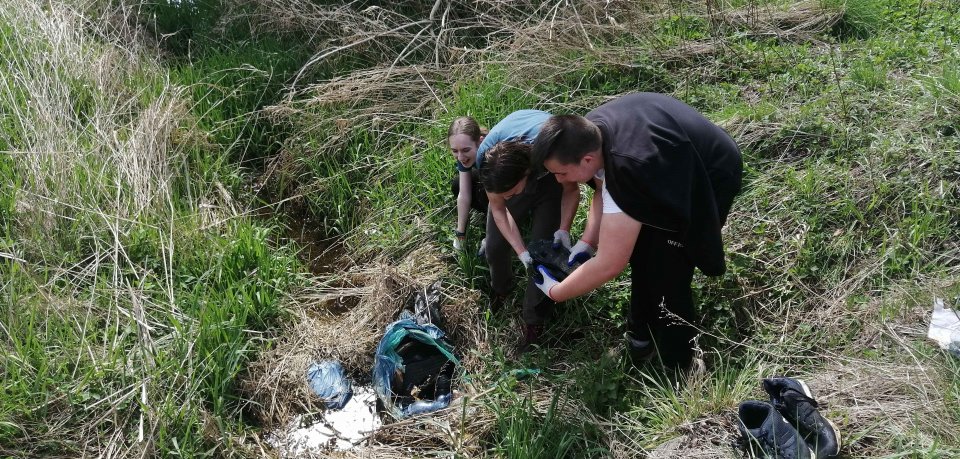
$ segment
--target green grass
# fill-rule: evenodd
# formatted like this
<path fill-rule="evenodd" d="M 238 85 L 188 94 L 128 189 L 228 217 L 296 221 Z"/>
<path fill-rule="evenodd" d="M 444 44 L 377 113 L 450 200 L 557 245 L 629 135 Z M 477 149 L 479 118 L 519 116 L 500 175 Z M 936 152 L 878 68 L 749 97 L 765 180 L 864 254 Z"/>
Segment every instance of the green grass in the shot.
<path fill-rule="evenodd" d="M 741 398 L 755 393 L 759 378 L 770 371 L 815 372 L 827 364 L 819 356 L 845 352 L 869 327 L 854 316 L 840 316 L 827 327 L 805 323 L 801 318 L 836 300 L 855 310 L 873 302 L 894 286 L 954 273 L 957 196 L 956 141 L 949 122 L 935 113 L 955 117 L 956 51 L 946 44 L 958 33 L 949 5 L 906 1 L 850 2 L 835 5 L 845 9 L 840 23 L 816 37 L 830 46 L 749 35 L 730 27 L 712 29 L 699 11 L 673 11 L 656 22 L 654 41 L 660 46 L 680 45 L 719 33 L 724 42 L 709 59 L 661 63 L 638 52 L 634 69 L 592 64 L 589 50 L 569 51 L 586 64 L 559 75 L 561 79 L 530 81 L 520 93 L 499 83 L 504 68 L 496 64 L 485 67 L 486 82 L 461 81 L 448 92 L 434 121 L 402 128 L 411 141 L 384 150 L 375 140 L 361 137 L 346 168 L 353 174 L 349 189 L 334 190 L 339 213 L 351 203 L 339 199 L 355 194 L 356 219 L 344 231 L 355 249 L 399 259 L 421 241 L 432 240 L 444 251 L 454 208 L 445 186 L 453 172 L 443 144 L 444 126 L 453 115 L 470 114 L 486 124 L 513 110 L 529 107 L 581 112 L 581 102 L 634 89 L 672 92 L 728 128 L 743 148 L 747 165 L 746 185 L 728 227 L 729 272 L 719 280 L 699 278 L 694 282 L 703 313 L 699 325 L 710 333 L 701 340 L 709 362 L 714 369 L 704 392 L 678 392 L 651 376 L 628 382 L 616 360 L 597 352 L 549 353 L 535 361 L 549 368 L 554 358 L 579 370 L 557 376 L 556 388 L 571 380 L 580 389 L 573 396 L 602 416 L 626 415 L 633 430 L 644 433 L 644 449 L 673 437 L 679 425 L 728 412 Z M 565 336 L 570 329 L 587 329 L 579 347 L 592 349 L 616 346 L 603 332 L 623 327 L 621 308 L 628 302 L 622 278 L 583 300 L 574 301 L 556 320 L 549 333 Z M 484 273 L 470 257 L 457 258 L 450 281 L 472 288 L 485 285 Z M 497 438 L 517 438 L 516 428 L 530 430 L 527 442 L 556 427 L 516 419 L 516 413 L 503 412 L 510 422 Z M 777 342 L 776 353 L 754 355 L 746 350 Z M 897 451 L 892 440 L 869 451 Z M 319 182 L 330 176 L 329 171 L 314 167 Z M 496 449 L 493 454 L 511 455 L 511 449 Z M 495 328 L 508 325 L 493 317 Z M 377 185 L 357 189 L 362 182 Z"/>
<path fill-rule="evenodd" d="M 603 457 L 607 452 L 590 437 L 597 432 L 592 432 L 596 428 L 564 412 L 561 408 L 566 394 L 556 391 L 544 411 L 534 407 L 531 397 L 511 396 L 498 400 L 505 405 L 492 407 L 497 416 L 496 434 L 497 442 L 489 451 L 497 457 L 514 458 Z"/>
<path fill-rule="evenodd" d="M 469 114 L 488 127 L 515 109 L 539 108 L 558 113 L 582 113 L 610 96 L 629 91 L 662 91 L 682 99 L 728 129 L 742 147 L 746 163 L 745 185 L 726 230 L 729 270 L 721 279 L 695 278 L 702 346 L 710 370 L 702 381 L 679 387 L 653 367 L 631 371 L 620 358 L 623 309 L 629 302 L 628 274 L 559 309 L 546 334 L 552 346 L 518 360 L 508 355 L 510 315 L 484 316 L 495 350 L 483 359 L 480 381 L 520 366 L 544 370 L 535 380 L 497 388 L 491 404 L 496 426 L 482 442 L 486 455 L 497 457 L 604 457 L 617 453 L 637 455 L 691 432 L 733 436 L 724 422 L 741 399 L 760 397 L 759 378 L 781 372 L 813 376 L 854 362 L 897 369 L 920 365 L 929 377 L 930 404 L 918 408 L 912 429 L 894 432 L 883 416 L 860 420 L 854 407 L 836 402 L 845 391 L 828 392 L 829 411 L 850 435 L 849 457 L 951 457 L 958 453 L 960 364 L 898 329 L 921 323 L 934 293 L 956 295 L 960 196 L 960 63 L 957 5 L 952 2 L 832 0 L 817 5 L 842 10 L 838 23 L 809 37 L 763 34 L 723 15 L 795 2 L 719 2 L 711 12 L 689 3 L 650 3 L 632 17 L 615 10 L 578 9 L 583 18 L 618 16 L 617 34 L 561 27 L 535 35 L 562 37 L 542 73 L 517 70 L 504 31 L 463 30 L 409 55 L 422 73 L 397 89 L 324 103 L 313 102 L 316 92 L 286 93 L 291 78 L 331 35 L 304 29 L 251 33 L 258 11 L 252 2 L 231 19 L 219 3 L 149 5 L 140 21 L 160 43 L 163 59 L 116 59 L 125 36 L 64 25 L 77 18 L 60 4 L 44 9 L 16 5 L 0 14 L 0 151 L 0 241 L 0 456 L 97 455 L 115 447 L 120 455 L 251 456 L 250 435 L 262 434 L 249 414 L 237 382 L 259 351 L 270 348 L 276 328 L 295 320 L 281 304 L 302 282 L 304 269 L 276 220 L 254 218 L 246 211 L 270 203 L 249 189 L 256 173 L 271 170 L 265 189 L 320 224 L 323 235 L 336 236 L 353 263 L 397 263 L 419 248 L 448 257 L 445 282 L 472 291 L 486 291 L 487 267 L 472 254 L 483 232 L 483 220 L 473 218 L 469 251 L 452 257 L 449 240 L 455 212 L 448 181 L 455 175 L 444 137 L 450 119 Z M 391 54 L 412 42 L 392 37 L 351 49 L 310 69 L 301 86 L 392 61 Z M 394 113 L 392 104 L 423 84 L 430 88 L 420 108 Z M 427 17 L 431 4 L 398 3 L 392 17 Z M 428 72 L 457 62 L 456 53 L 467 53 L 463 67 L 435 78 Z M 471 17 L 473 6 L 454 2 L 449 21 Z M 535 5 L 518 4 L 513 12 L 546 14 Z M 684 54 L 703 43 L 720 43 L 697 54 Z M 572 233 L 583 229 L 583 208 Z"/>
<path fill-rule="evenodd" d="M 222 184 L 238 185 L 246 146 L 267 144 L 248 115 L 279 87 L 270 73 L 237 68 L 255 54 L 210 57 L 206 66 L 170 71 L 139 55 L 125 61 L 111 34 L 77 29 L 81 13 L 59 4 L 43 9 L 25 3 L 0 14 L 3 129 L 4 154 L 0 167 L 4 185 L 0 195 L 0 226 L 2 233 L 0 340 L 4 350 L 0 359 L 0 450 L 4 456 L 82 455 L 111 450 L 120 455 L 198 456 L 235 454 L 243 445 L 232 438 L 246 429 L 236 378 L 265 343 L 265 333 L 283 317 L 278 300 L 295 284 L 302 269 L 291 248 L 279 243 L 279 227 L 242 213 L 249 204 L 236 209 Z M 211 60 L 221 63 L 221 73 L 190 73 L 211 70 Z M 170 84 L 172 74 L 185 86 Z"/>

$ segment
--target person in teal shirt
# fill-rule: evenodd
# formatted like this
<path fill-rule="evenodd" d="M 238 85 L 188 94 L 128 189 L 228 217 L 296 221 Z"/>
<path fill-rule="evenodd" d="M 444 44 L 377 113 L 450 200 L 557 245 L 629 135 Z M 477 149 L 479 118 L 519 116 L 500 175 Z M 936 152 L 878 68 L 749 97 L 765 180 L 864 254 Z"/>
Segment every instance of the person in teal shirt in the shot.
<path fill-rule="evenodd" d="M 486 230 L 486 257 L 490 267 L 493 296 L 490 307 L 497 309 L 513 285 L 510 253 L 512 249 L 527 269 L 532 269 L 532 260 L 522 237 L 517 223 L 530 222 L 530 240 L 553 239 L 555 244 L 570 248 L 570 228 L 579 200 L 579 186 L 575 183 L 560 184 L 551 174 L 532 175 L 530 166 L 530 146 L 536 138 L 542 125 L 551 115 L 541 110 L 519 110 L 510 114 L 492 128 L 479 147 L 475 165 L 480 171 L 480 176 L 489 202 Z M 528 277 L 522 307 L 522 351 L 539 342 L 544 324 L 552 314 L 554 302 L 544 295 Z M 515 175 L 520 182 L 509 180 L 511 186 L 505 188 L 500 178 Z"/>

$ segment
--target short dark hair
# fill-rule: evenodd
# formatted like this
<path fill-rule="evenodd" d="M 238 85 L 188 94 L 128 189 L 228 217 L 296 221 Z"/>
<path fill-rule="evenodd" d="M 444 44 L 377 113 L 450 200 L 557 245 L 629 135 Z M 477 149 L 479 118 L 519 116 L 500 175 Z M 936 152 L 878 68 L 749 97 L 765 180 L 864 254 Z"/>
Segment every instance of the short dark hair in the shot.
<path fill-rule="evenodd" d="M 601 135 L 598 127 L 582 116 L 576 115 L 554 115 L 547 119 L 541 127 L 532 148 L 532 162 L 541 168 L 544 161 L 548 159 L 554 159 L 563 164 L 571 164 L 578 163 L 586 154 L 600 149 L 602 145 Z"/>
<path fill-rule="evenodd" d="M 505 141 L 496 144 L 485 152 L 484 159 L 479 170 L 480 180 L 487 192 L 494 193 L 503 193 L 511 189 L 531 172 L 531 145 L 515 141 Z"/>

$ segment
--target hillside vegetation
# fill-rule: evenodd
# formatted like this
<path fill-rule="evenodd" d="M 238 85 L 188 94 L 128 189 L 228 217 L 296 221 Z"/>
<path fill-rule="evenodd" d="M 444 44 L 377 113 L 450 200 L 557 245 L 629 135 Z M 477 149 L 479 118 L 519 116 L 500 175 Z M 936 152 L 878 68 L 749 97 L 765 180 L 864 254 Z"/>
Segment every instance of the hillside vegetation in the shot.
<path fill-rule="evenodd" d="M 300 413 L 317 413 L 321 405 L 302 382 L 307 367 L 316 358 L 337 357 L 358 382 L 368 378 L 375 342 L 415 287 L 440 279 L 446 296 L 443 309 L 469 377 L 459 382 L 461 395 L 449 410 L 382 428 L 365 447 L 335 457 L 737 457 L 735 407 L 742 399 L 763 398 L 759 378 L 786 373 L 805 378 L 844 437 L 843 457 L 955 457 L 960 455 L 960 362 L 924 339 L 934 297 L 960 307 L 960 11 L 957 2 L 913 0 L 723 1 L 413 2 L 246 0 L 230 2 L 65 0 L 41 3 L 0 0 L 0 299 L 0 454 L 7 456 L 260 456 L 276 454 L 265 439 Z M 512 352 L 518 337 L 518 311 L 488 314 L 486 266 L 471 252 L 450 249 L 455 205 L 448 186 L 454 172 L 444 133 L 452 118 L 470 114 L 488 127 L 518 108 L 582 114 L 606 100 L 629 91 L 663 91 L 693 106 L 729 132 L 745 153 L 745 186 L 724 229 L 729 271 L 721 278 L 694 277 L 706 376 L 675 383 L 654 368 L 630 369 L 622 361 L 623 308 L 629 301 L 629 274 L 583 298 L 564 304 L 547 329 L 547 347 L 520 357 Z M 540 374 L 517 382 L 509 370 L 536 367 Z M 476 248 L 483 224 L 474 219 L 469 244 Z"/>

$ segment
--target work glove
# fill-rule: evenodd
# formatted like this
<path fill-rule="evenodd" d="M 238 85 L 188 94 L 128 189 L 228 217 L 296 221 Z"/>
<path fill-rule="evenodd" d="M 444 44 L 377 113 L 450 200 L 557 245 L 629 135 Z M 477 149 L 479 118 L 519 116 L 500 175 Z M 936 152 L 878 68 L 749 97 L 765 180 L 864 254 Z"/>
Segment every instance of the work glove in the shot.
<path fill-rule="evenodd" d="M 486 253 L 486 240 L 484 237 L 481 241 L 479 249 L 477 253 L 477 257 L 482 258 L 484 258 Z"/>
<path fill-rule="evenodd" d="M 559 284 L 559 283 L 549 272 L 543 265 L 536 265 L 536 272 L 534 276 L 534 281 L 536 286 L 549 298 L 553 301 L 553 298 L 550 292 L 553 287 Z"/>
<path fill-rule="evenodd" d="M 570 250 L 570 255 L 568 259 L 568 267 L 578 263 L 582 263 L 586 261 L 594 255 L 595 249 L 589 244 L 580 239 Z"/>
<path fill-rule="evenodd" d="M 531 255 L 526 250 L 519 255 L 520 260 L 524 265 L 525 268 L 529 271 L 533 268 L 533 261 Z"/>
<path fill-rule="evenodd" d="M 462 251 L 465 245 L 466 232 L 455 231 L 455 237 L 453 242 L 453 246 L 455 251 Z"/>
<path fill-rule="evenodd" d="M 559 229 L 553 234 L 554 239 L 553 244 L 553 249 L 558 249 L 562 246 L 566 249 L 570 250 L 571 246 L 570 235 L 568 231 Z"/>

